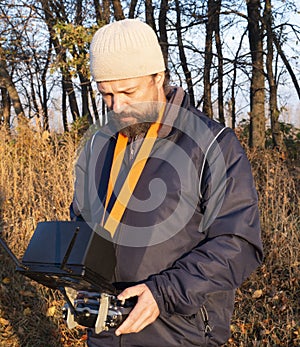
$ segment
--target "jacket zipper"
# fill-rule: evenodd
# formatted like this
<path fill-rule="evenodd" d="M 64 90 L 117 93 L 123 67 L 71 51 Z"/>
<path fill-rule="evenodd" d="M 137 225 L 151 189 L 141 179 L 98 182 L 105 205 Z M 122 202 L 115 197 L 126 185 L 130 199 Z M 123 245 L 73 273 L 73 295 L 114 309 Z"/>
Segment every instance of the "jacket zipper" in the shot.
<path fill-rule="evenodd" d="M 134 143 L 135 139 L 132 139 L 131 143 L 130 144 L 130 157 L 129 155 L 130 162 L 133 161 L 135 154 L 135 147 Z"/>
<path fill-rule="evenodd" d="M 205 306 L 203 305 L 204 306 L 200 307 L 200 311 L 202 318 L 202 319 L 204 323 L 204 328 L 205 336 L 211 337 L 212 336 L 211 333 L 212 329 L 210 325 L 209 324 L 209 319 L 207 311 Z"/>
<path fill-rule="evenodd" d="M 141 136 L 137 135 L 131 140 L 130 145 L 130 149 L 129 160 L 131 165 L 133 161 L 137 153 L 137 152 L 141 145 L 143 140 L 144 140 L 144 136 L 140 137 Z M 138 140 L 139 142 L 139 143 L 137 142 Z"/>

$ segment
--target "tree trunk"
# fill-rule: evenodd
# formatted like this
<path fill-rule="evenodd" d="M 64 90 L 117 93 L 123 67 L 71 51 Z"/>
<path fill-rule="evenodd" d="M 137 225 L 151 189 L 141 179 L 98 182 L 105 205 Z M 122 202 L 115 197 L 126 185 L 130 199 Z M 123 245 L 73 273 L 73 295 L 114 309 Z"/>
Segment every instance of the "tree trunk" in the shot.
<path fill-rule="evenodd" d="M 28 66 L 29 76 L 28 80 L 30 87 L 30 95 L 28 99 L 31 99 L 32 101 L 33 106 L 34 114 L 38 119 L 39 123 L 40 121 L 40 117 L 39 108 L 40 108 L 38 103 L 36 94 L 33 75 L 30 70 L 30 66 Z M 28 101 L 28 104 L 30 104 L 30 101 Z M 30 115 L 29 118 L 31 118 Z"/>
<path fill-rule="evenodd" d="M 49 33 L 57 56 L 64 61 L 66 67 L 67 65 L 67 58 L 63 48 L 61 46 L 59 41 L 55 34 L 54 26 L 58 20 L 54 16 L 49 7 L 49 2 L 44 0 L 40 0 L 43 10 L 45 17 L 45 21 L 48 28 Z M 68 97 L 71 114 L 74 122 L 79 116 L 79 110 L 74 89 L 72 80 L 71 75 L 67 68 L 60 68 L 62 75 L 63 95 L 63 99 L 66 94 Z M 56 7 L 58 17 L 65 16 L 65 11 L 63 6 L 60 6 L 58 10 Z M 62 103 L 66 108 L 66 103 L 62 99 Z M 62 110 L 63 115 L 65 112 L 65 110 Z M 63 119 L 63 123 L 67 120 Z M 65 21 L 67 21 L 65 17 Z"/>
<path fill-rule="evenodd" d="M 82 117 L 87 117 L 88 122 L 89 124 L 93 124 L 93 120 L 90 112 L 89 105 L 89 98 L 88 85 L 89 81 L 88 79 L 82 71 L 82 67 L 83 67 L 81 63 L 79 63 L 76 67 L 78 75 L 80 80 L 81 94 L 82 110 L 82 114 L 81 112 Z M 76 12 L 75 25 L 80 26 L 82 26 L 83 22 L 82 13 L 82 0 L 77 0 L 76 7 Z M 73 48 L 73 55 L 76 57 L 82 56 L 86 57 L 86 52 L 81 47 L 77 50 L 75 45 Z"/>
<path fill-rule="evenodd" d="M 94 4 L 95 13 L 96 17 L 96 20 L 97 24 L 100 24 L 103 19 L 103 14 L 100 4 L 99 0 L 93 0 Z"/>
<path fill-rule="evenodd" d="M 9 97 L 13 105 L 17 117 L 25 117 L 24 111 L 21 103 L 19 95 L 15 86 L 6 68 L 5 60 L 3 58 L 2 49 L 0 46 L 0 87 L 4 88 L 8 91 Z"/>
<path fill-rule="evenodd" d="M 103 126 L 106 122 L 106 105 L 102 97 L 102 113 L 101 126 Z"/>
<path fill-rule="evenodd" d="M 120 0 L 112 0 L 113 8 L 114 12 L 114 16 L 117 21 L 120 20 L 126 19 L 125 18 Z"/>
<path fill-rule="evenodd" d="M 252 70 L 250 96 L 250 126 L 249 143 L 250 147 L 264 148 L 265 144 L 265 89 L 263 65 L 263 47 L 261 23 L 260 10 L 260 0 L 248 0 L 247 4 L 248 16 L 248 31 L 252 62 Z"/>
<path fill-rule="evenodd" d="M 45 64 L 43 69 L 41 78 L 42 88 L 42 92 L 41 101 L 43 117 L 43 129 L 45 130 L 49 130 L 49 123 L 48 108 L 47 104 L 48 98 L 47 77 L 47 73 L 49 68 L 49 66 L 51 59 L 51 55 L 52 45 L 51 38 L 49 38 L 49 42 L 47 55 L 46 64 Z"/>
<path fill-rule="evenodd" d="M 166 25 L 168 6 L 168 0 L 161 0 L 160 10 L 159 15 L 159 29 L 160 43 L 167 71 L 167 78 L 169 78 L 168 65 L 168 38 L 167 34 Z"/>
<path fill-rule="evenodd" d="M 82 23 L 82 0 L 76 0 L 76 10 L 75 23 Z"/>
<path fill-rule="evenodd" d="M 89 94 L 91 101 L 93 111 L 96 122 L 100 123 L 99 115 L 95 98 L 94 93 L 91 82 L 89 80 L 87 86 Z"/>
<path fill-rule="evenodd" d="M 111 18 L 110 11 L 110 0 L 104 0 L 102 1 L 103 11 L 103 19 L 107 25 L 110 21 L 110 16 Z"/>
<path fill-rule="evenodd" d="M 280 129 L 280 125 L 278 120 L 280 114 L 277 103 L 277 86 L 275 78 L 273 71 L 273 46 L 272 13 L 272 9 L 271 0 L 266 0 L 265 3 L 264 21 L 267 34 L 267 59 L 266 64 L 267 76 L 270 90 L 269 103 L 271 123 L 272 138 L 274 147 L 276 147 L 282 150 L 284 149 L 283 135 Z"/>
<path fill-rule="evenodd" d="M 213 118 L 213 114 L 211 96 L 211 87 L 210 76 L 212 61 L 212 40 L 214 28 L 214 14 L 215 16 L 214 9 L 214 0 L 208 0 L 207 11 L 206 37 L 205 40 L 205 51 L 204 74 L 204 82 L 203 105 L 203 111 L 208 117 Z"/>
<path fill-rule="evenodd" d="M 243 34 L 241 36 L 238 48 L 236 52 L 233 64 L 233 75 L 231 85 L 231 97 L 230 101 L 231 115 L 231 125 L 232 129 L 235 129 L 236 123 L 236 96 L 235 89 L 237 77 L 238 59 L 243 43 L 244 37 L 247 33 L 246 29 Z"/>
<path fill-rule="evenodd" d="M 188 93 L 190 97 L 190 101 L 192 106 L 195 106 L 195 102 L 194 93 L 191 74 L 188 67 L 187 61 L 184 50 L 182 37 L 181 28 L 181 17 L 179 1 L 175 0 L 176 10 L 176 17 L 177 15 L 176 26 L 177 38 L 179 53 L 181 64 L 185 77 L 186 82 L 188 89 Z"/>
<path fill-rule="evenodd" d="M 277 37 L 274 31 L 273 32 L 273 40 L 277 50 L 287 69 L 290 75 L 296 90 L 298 95 L 299 101 L 300 99 L 300 88 L 297 77 L 296 76 L 290 64 L 288 59 L 285 55 L 285 54 Z"/>
<path fill-rule="evenodd" d="M 64 131 L 68 131 L 68 126 L 67 113 L 67 109 L 66 100 L 67 96 L 65 84 L 63 78 L 62 80 L 62 117 L 63 127 Z"/>
<path fill-rule="evenodd" d="M 129 13 L 128 17 L 132 19 L 135 17 L 135 11 L 137 4 L 137 0 L 131 0 L 130 4 Z"/>
<path fill-rule="evenodd" d="M 0 111 L 1 111 L 0 118 L 0 124 L 4 124 L 7 129 L 11 128 L 10 127 L 10 100 L 8 92 L 6 88 L 2 87 L 1 88 L 1 95 L 2 103 Z"/>
<path fill-rule="evenodd" d="M 157 32 L 156 29 L 154 17 L 154 14 L 152 0 L 145 0 L 145 11 L 146 23 L 151 26 L 152 29 L 156 32 Z"/>
<path fill-rule="evenodd" d="M 237 76 L 237 66 L 236 61 L 233 65 L 233 75 L 231 85 L 231 97 L 229 102 L 230 106 L 231 124 L 231 128 L 234 129 L 235 129 L 236 125 L 236 103 L 235 88 Z"/>
<path fill-rule="evenodd" d="M 66 94 L 68 98 L 69 102 L 70 109 L 73 121 L 80 117 L 79 110 L 75 94 L 73 83 L 71 77 L 71 76 L 68 70 L 64 70 L 63 73 L 63 81 L 65 89 Z"/>
<path fill-rule="evenodd" d="M 89 124 L 93 124 L 93 120 L 89 107 L 89 95 L 88 86 L 90 82 L 89 81 L 82 73 L 78 72 L 78 73 L 80 80 L 82 100 L 82 117 L 87 117 L 88 122 Z"/>
<path fill-rule="evenodd" d="M 223 84 L 223 77 L 224 73 L 223 68 L 223 60 L 222 45 L 220 31 L 220 25 L 219 21 L 221 8 L 221 0 L 215 0 L 215 35 L 216 47 L 218 58 L 218 114 L 219 122 L 225 125 L 224 108 Z"/>

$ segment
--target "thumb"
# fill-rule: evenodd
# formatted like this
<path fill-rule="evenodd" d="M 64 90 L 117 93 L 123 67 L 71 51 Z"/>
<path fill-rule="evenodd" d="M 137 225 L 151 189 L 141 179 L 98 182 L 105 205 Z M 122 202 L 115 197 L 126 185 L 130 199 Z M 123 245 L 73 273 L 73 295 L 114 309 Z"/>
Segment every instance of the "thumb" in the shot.
<path fill-rule="evenodd" d="M 145 284 L 141 284 L 139 285 L 138 285 L 126 288 L 125 290 L 118 295 L 118 299 L 122 301 L 130 298 L 136 296 L 140 296 L 145 290 L 146 286 Z"/>

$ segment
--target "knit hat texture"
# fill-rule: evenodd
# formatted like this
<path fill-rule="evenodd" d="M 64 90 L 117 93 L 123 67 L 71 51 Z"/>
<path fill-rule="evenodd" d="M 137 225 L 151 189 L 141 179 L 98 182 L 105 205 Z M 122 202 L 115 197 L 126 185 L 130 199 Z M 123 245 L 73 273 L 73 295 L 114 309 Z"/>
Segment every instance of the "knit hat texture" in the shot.
<path fill-rule="evenodd" d="M 125 19 L 123 20 L 114 22 L 104 26 L 97 30 L 92 40 L 90 48 L 90 67 L 93 78 L 96 82 L 104 81 L 108 81 L 146 76 L 160 72 L 165 70 L 165 65 L 161 49 L 155 33 L 149 25 L 136 19 Z"/>

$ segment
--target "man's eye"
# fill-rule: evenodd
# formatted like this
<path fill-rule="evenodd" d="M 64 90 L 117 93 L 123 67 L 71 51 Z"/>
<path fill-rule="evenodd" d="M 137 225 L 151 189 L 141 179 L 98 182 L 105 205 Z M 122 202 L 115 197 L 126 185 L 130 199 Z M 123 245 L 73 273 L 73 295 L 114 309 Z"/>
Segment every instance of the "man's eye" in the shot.
<path fill-rule="evenodd" d="M 107 99 L 112 97 L 112 95 L 108 93 L 100 93 L 104 99 Z"/>
<path fill-rule="evenodd" d="M 124 93 L 124 94 L 129 96 L 134 94 L 136 92 L 134 91 L 127 91 L 125 92 Z"/>

